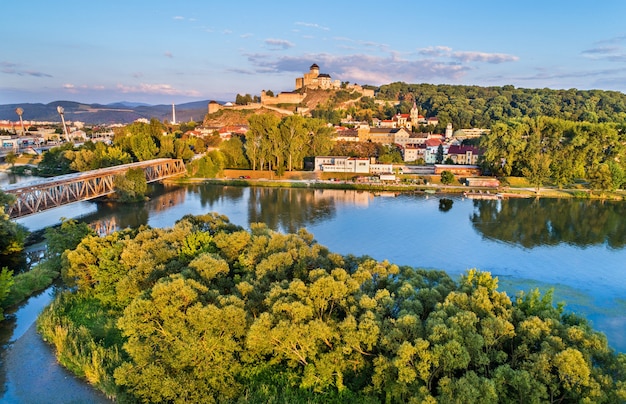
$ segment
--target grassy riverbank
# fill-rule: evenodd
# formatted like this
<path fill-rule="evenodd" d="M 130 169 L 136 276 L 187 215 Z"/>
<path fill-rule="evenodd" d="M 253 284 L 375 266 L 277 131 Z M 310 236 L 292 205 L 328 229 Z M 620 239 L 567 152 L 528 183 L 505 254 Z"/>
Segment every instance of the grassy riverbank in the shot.
<path fill-rule="evenodd" d="M 225 170 L 222 178 L 202 178 L 186 177 L 167 180 L 167 181 L 180 184 L 197 183 L 205 183 L 235 186 L 252 186 L 282 188 L 337 189 L 377 192 L 421 193 L 428 194 L 462 194 L 466 192 L 479 193 L 501 194 L 503 198 L 570 198 L 589 199 L 626 200 L 626 191 L 622 190 L 609 191 L 605 190 L 592 190 L 580 184 L 567 188 L 560 188 L 552 186 L 545 186 L 538 189 L 532 186 L 525 178 L 509 177 L 501 179 L 502 186 L 497 188 L 485 187 L 468 187 L 459 183 L 448 185 L 442 184 L 438 175 L 428 176 L 404 175 L 397 176 L 398 180 L 394 182 L 356 182 L 353 177 L 345 174 L 312 172 L 308 171 L 301 172 L 287 172 L 278 178 L 274 172 L 264 171 L 236 170 Z"/>

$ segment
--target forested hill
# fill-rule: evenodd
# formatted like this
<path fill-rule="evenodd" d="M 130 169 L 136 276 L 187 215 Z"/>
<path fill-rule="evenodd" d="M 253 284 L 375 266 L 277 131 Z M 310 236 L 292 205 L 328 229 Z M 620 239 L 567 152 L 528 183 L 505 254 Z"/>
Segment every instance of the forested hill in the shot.
<path fill-rule="evenodd" d="M 494 121 L 525 116 L 549 116 L 574 121 L 626 123 L 626 94 L 615 91 L 570 89 L 566 90 L 516 88 L 510 85 L 501 87 L 488 87 L 453 85 L 409 84 L 401 82 L 396 82 L 379 87 L 377 99 L 401 101 L 400 109 L 402 113 L 408 113 L 415 100 L 422 116 L 438 116 L 440 122 L 451 122 L 455 128 L 479 127 L 490 127 Z"/>

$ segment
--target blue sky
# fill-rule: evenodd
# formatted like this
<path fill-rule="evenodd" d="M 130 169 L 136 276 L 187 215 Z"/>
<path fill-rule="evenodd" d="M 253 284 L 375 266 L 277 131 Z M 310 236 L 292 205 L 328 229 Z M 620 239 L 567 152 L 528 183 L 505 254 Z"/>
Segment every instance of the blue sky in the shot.
<path fill-rule="evenodd" d="M 361 84 L 379 85 L 394 82 L 496 86 L 511 84 L 517 87 L 532 88 L 626 90 L 626 0 L 609 0 L 596 2 L 547 0 L 518 2 L 500 1 L 325 1 L 253 1 L 71 0 L 21 0 L 3 2 L 0 29 L 0 104 L 66 100 L 103 103 L 125 101 L 168 104 L 210 99 L 232 101 L 237 93 L 257 95 L 265 88 L 276 92 L 293 90 L 296 77 L 301 76 L 313 62 L 334 79 Z"/>

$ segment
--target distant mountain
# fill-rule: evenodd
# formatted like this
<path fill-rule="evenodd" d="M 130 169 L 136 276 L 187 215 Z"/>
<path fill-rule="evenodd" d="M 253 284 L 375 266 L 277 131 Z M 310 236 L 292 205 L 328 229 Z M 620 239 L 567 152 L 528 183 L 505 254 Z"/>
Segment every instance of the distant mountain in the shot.
<path fill-rule="evenodd" d="M 87 104 L 61 100 L 45 104 L 38 103 L 10 104 L 0 105 L 0 120 L 18 121 L 19 117 L 14 110 L 19 106 L 24 111 L 22 116 L 25 121 L 48 121 L 59 122 L 60 118 L 57 109 L 58 105 L 63 107 L 65 119 L 69 121 L 80 121 L 90 124 L 97 124 L 130 123 L 140 118 L 172 121 L 172 105 L 153 105 L 123 101 L 105 105 L 99 104 Z M 202 122 L 207 112 L 209 100 L 179 104 L 175 105 L 177 122 L 186 122 L 191 120 Z"/>
<path fill-rule="evenodd" d="M 125 101 L 121 101 L 123 102 L 119 102 L 108 104 L 106 104 L 106 106 L 114 108 L 126 107 L 127 108 L 132 108 L 140 106 L 150 106 L 150 104 L 144 103 L 131 102 Z"/>

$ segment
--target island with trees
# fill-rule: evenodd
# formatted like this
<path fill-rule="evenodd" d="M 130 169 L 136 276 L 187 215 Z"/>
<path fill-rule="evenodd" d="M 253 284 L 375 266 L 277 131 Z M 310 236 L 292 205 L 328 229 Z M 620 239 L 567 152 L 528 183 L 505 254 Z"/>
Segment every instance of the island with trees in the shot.
<path fill-rule="evenodd" d="M 457 283 L 443 272 L 400 266 L 366 257 L 341 256 L 316 243 L 312 235 L 304 230 L 284 235 L 257 223 L 246 231 L 218 214 L 182 217 L 172 228 L 127 229 L 101 238 L 92 234 L 58 256 L 64 281 L 72 287 L 61 293 L 37 321 L 41 335 L 55 347 L 61 363 L 113 398 L 125 402 L 494 402 L 577 402 L 614 403 L 626 400 L 626 356 L 610 350 L 604 335 L 593 330 L 583 318 L 565 313 L 560 305 L 554 306 L 550 291 L 542 296 L 536 289 L 513 298 L 498 290 L 498 280 L 488 273 L 471 269 Z"/>

